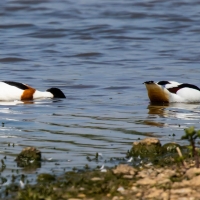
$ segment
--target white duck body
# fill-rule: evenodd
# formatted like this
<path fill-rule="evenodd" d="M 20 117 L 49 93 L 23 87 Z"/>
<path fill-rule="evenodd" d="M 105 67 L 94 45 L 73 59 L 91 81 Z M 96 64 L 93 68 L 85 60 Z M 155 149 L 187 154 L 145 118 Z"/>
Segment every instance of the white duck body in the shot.
<path fill-rule="evenodd" d="M 39 91 L 25 84 L 11 81 L 0 81 L 0 101 L 14 101 L 16 100 L 23 101 L 37 99 L 48 98 L 52 98 L 56 97 L 61 98 L 65 98 L 65 96 L 60 90 L 56 88 L 52 88 L 44 92 Z M 52 89 L 56 90 L 56 94 L 51 93 Z M 59 95 L 57 95 L 57 91 L 59 94 Z M 61 92 L 61 96 L 60 94 L 59 91 L 60 92 Z"/>
<path fill-rule="evenodd" d="M 0 100 L 3 101 L 21 100 L 20 98 L 20 94 L 22 94 L 22 90 L 16 87 L 10 85 L 3 82 L 0 82 Z"/>
<path fill-rule="evenodd" d="M 173 81 L 160 81 L 156 83 L 157 82 L 150 81 L 144 82 L 147 89 L 149 98 L 151 102 L 178 102 L 191 103 L 195 103 L 200 102 L 200 88 L 194 85 L 185 83 L 180 83 Z"/>

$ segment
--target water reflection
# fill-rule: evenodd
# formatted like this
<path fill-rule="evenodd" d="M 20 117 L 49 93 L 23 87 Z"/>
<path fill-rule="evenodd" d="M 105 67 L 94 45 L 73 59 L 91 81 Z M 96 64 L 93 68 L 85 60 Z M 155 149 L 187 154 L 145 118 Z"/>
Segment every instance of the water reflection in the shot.
<path fill-rule="evenodd" d="M 53 99 L 43 98 L 45 99 L 40 99 L 36 100 L 32 101 L 34 100 L 24 100 L 22 101 L 18 100 L 10 101 L 0 101 L 0 105 L 3 106 L 13 106 L 23 104 L 46 104 L 50 102 L 52 103 L 56 103 L 61 101 L 63 100 L 57 99 Z"/>
<path fill-rule="evenodd" d="M 154 104 L 150 104 L 147 108 L 149 110 L 148 113 L 149 115 L 153 114 L 151 115 L 157 115 L 161 117 L 167 117 L 168 115 L 167 111 L 166 110 L 167 106 L 168 108 L 168 104 L 163 105 L 157 104 L 158 105 Z"/>
<path fill-rule="evenodd" d="M 15 100 L 17 101 L 0 101 L 0 105 L 4 106 L 8 106 L 15 105 L 23 104 L 26 102 Z"/>
<path fill-rule="evenodd" d="M 160 127 L 164 127 L 165 125 L 165 123 L 156 122 L 151 120 L 144 120 L 142 124 L 150 126 Z"/>
<path fill-rule="evenodd" d="M 146 119 L 141 123 L 150 126 L 162 127 L 167 126 L 173 127 L 175 122 L 177 124 L 182 124 L 185 120 L 185 124 L 190 124 L 195 123 L 197 122 L 195 121 L 200 119 L 200 114 L 199 116 L 200 110 L 200 104 L 193 104 L 177 103 L 173 103 L 171 104 L 167 104 L 163 105 L 157 104 L 151 104 L 147 107 L 148 111 L 147 110 L 148 114 L 147 119 Z M 190 122 L 193 121 L 195 122 Z"/>
<path fill-rule="evenodd" d="M 173 104 L 163 105 L 155 105 L 150 104 L 148 107 L 148 114 L 151 115 L 157 115 L 160 117 L 166 117 L 184 119 L 195 119 L 200 117 L 199 115 L 200 111 L 200 106 L 199 104 L 195 104 L 177 103 L 171 103 Z"/>

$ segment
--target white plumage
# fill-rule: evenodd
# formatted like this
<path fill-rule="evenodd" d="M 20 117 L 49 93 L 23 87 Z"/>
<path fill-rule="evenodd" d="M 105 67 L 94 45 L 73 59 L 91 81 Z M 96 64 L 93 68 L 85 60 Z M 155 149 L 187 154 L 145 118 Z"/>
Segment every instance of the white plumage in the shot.
<path fill-rule="evenodd" d="M 21 97 L 20 99 L 22 92 L 22 90 L 18 88 L 7 84 L 3 82 L 0 82 L 0 100 L 3 101 L 21 100 Z"/>
<path fill-rule="evenodd" d="M 144 83 L 146 87 L 150 101 L 153 102 L 168 102 L 166 103 L 173 102 L 178 102 L 191 103 L 195 103 L 200 102 L 200 88 L 194 85 L 186 83 L 180 83 L 173 81 L 162 81 L 156 82 L 152 81 L 148 81 Z"/>

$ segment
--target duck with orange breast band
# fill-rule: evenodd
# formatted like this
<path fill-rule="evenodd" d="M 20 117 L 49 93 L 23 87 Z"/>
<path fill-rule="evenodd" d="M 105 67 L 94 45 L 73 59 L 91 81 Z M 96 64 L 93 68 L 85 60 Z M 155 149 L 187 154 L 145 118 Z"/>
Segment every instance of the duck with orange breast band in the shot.
<path fill-rule="evenodd" d="M 12 81 L 0 81 L 0 101 L 6 101 L 23 100 L 21 101 L 28 100 L 38 99 L 47 98 L 66 98 L 66 97 L 62 91 L 60 89 L 56 88 L 51 88 L 46 91 L 42 92 L 33 88 L 26 84 Z"/>

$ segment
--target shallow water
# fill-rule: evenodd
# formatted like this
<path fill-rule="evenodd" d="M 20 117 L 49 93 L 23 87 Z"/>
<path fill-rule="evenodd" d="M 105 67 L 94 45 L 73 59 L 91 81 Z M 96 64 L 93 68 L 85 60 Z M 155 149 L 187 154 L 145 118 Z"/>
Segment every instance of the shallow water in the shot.
<path fill-rule="evenodd" d="M 37 101 L 32 104 L 24 104 L 10 105 L 2 102 L 0 108 L 0 122 L 4 123 L 0 130 L 0 147 L 1 159 L 5 157 L 6 169 L 2 172 L 2 176 L 7 176 L 13 168 L 21 173 L 61 172 L 65 170 L 70 170 L 74 167 L 82 168 L 87 164 L 94 167 L 98 165 L 113 166 L 115 162 L 104 163 L 103 161 L 112 157 L 124 157 L 126 152 L 130 148 L 133 141 L 147 137 L 158 137 L 162 143 L 175 141 L 185 145 L 187 142 L 180 140 L 185 128 L 192 125 L 199 129 L 200 109 L 200 104 L 188 104 L 150 105 L 143 82 L 150 80 L 174 80 L 180 82 L 188 82 L 200 86 L 199 79 L 200 70 L 199 66 L 200 58 L 200 28 L 199 1 L 143 1 L 92 1 L 88 0 L 76 1 L 65 0 L 59 1 L 44 0 L 36 1 L 25 0 L 21 1 L 9 0 L 2 0 L 0 4 L 0 44 L 1 48 L 0 59 L 1 79 L 17 81 L 26 83 L 41 90 L 45 90 L 53 86 L 63 90 L 68 98 L 60 101 L 48 100 Z M 43 161 L 41 167 L 33 171 L 25 171 L 17 166 L 14 160 L 16 156 L 26 146 L 33 146 L 42 151 Z M 87 156 L 95 157 L 96 152 L 102 153 L 102 162 L 88 162 Z"/>

